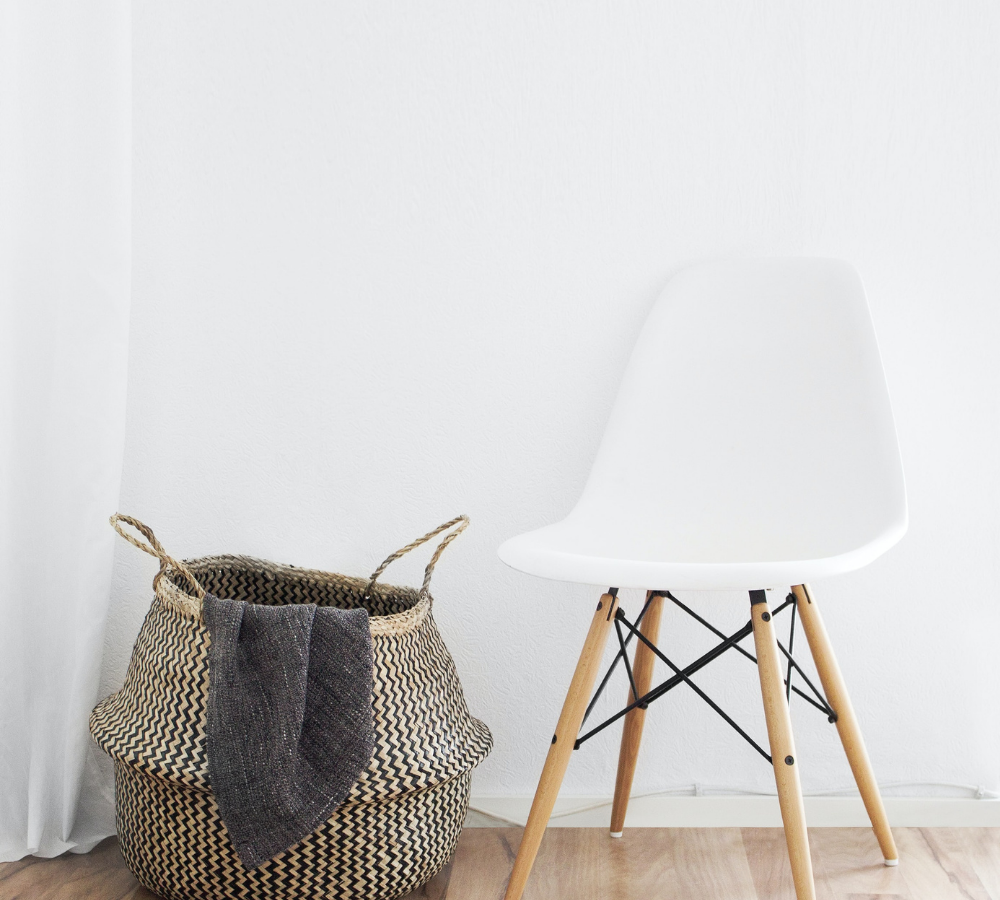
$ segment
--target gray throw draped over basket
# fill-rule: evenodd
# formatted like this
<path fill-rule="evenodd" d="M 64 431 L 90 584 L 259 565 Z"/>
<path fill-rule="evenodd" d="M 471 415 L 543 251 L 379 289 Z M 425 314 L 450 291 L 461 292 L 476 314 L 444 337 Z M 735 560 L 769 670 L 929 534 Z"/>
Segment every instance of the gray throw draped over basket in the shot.
<path fill-rule="evenodd" d="M 388 557 L 369 579 L 276 564 L 243 556 L 214 556 L 179 562 L 168 555 L 147 526 L 127 516 L 113 516 L 111 523 L 127 541 L 160 559 L 152 605 L 140 630 L 122 689 L 96 706 L 89 725 L 95 741 L 115 760 L 118 837 L 125 862 L 143 885 L 169 900 L 214 900 L 243 897 L 259 900 L 391 900 L 419 887 L 442 868 L 454 850 L 467 812 L 472 769 L 490 753 L 493 740 L 487 726 L 470 715 L 453 661 L 434 623 L 429 582 L 442 551 L 469 524 L 466 516 L 457 517 Z M 367 611 L 372 651 L 372 754 L 369 763 L 326 821 L 298 842 L 254 868 L 244 866 L 227 832 L 209 776 L 208 723 L 210 636 L 202 611 L 206 593 L 222 599 L 274 606 L 301 604 Z M 443 532 L 419 590 L 380 584 L 377 579 L 392 561 Z M 148 540 L 146 544 L 123 530 L 121 522 L 132 526 Z"/>

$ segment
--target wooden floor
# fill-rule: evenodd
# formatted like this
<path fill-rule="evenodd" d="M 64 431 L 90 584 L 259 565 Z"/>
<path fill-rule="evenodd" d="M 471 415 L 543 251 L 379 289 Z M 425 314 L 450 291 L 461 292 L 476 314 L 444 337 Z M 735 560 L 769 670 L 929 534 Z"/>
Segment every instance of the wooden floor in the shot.
<path fill-rule="evenodd" d="M 740 900 L 794 900 L 782 831 L 775 829 L 631 829 L 622 840 L 612 840 L 604 829 L 562 829 L 547 831 L 524 900 Z M 1000 900 L 1000 829 L 894 829 L 902 860 L 898 868 L 884 868 L 875 840 L 868 829 L 810 829 L 818 900 Z M 124 865 L 115 840 L 110 838 L 88 855 L 68 855 L 48 860 L 33 858 L 0 865 L 0 900 L 155 900 L 155 896 L 139 886 Z M 516 849 L 520 828 L 478 828 L 465 830 L 450 866 L 408 900 L 500 900 Z"/>

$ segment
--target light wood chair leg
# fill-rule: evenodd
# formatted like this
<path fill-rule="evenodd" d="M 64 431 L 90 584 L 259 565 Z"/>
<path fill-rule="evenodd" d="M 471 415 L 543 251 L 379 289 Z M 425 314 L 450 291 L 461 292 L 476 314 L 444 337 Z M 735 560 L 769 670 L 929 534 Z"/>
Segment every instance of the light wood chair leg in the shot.
<path fill-rule="evenodd" d="M 775 634 L 764 591 L 751 591 L 751 615 L 762 697 L 780 807 L 797 900 L 815 900 L 815 890 L 802 795 L 797 770 L 797 761 Z"/>
<path fill-rule="evenodd" d="M 625 718 L 620 749 L 610 830 L 613 838 L 621 838 L 631 791 L 644 724 L 646 709 L 637 707 L 629 712 Z M 656 657 L 652 650 L 640 641 L 635 641 L 638 645 L 634 654 L 633 677 L 640 697 L 650 690 Z M 653 645 L 657 641 L 664 600 L 663 595 L 647 593 L 648 606 L 640 624 L 640 631 Z M 637 699 L 632 697 L 630 688 L 628 704 Z"/>
<path fill-rule="evenodd" d="M 887 866 L 898 866 L 898 853 L 858 723 L 820 613 L 808 586 L 804 584 L 791 588 L 797 600 L 798 615 L 804 631 L 827 699 L 837 717 L 836 726 L 851 768 Z"/>
<path fill-rule="evenodd" d="M 505 894 L 505 900 L 520 900 L 550 816 L 570 758 L 596 678 L 609 631 L 618 608 L 617 597 L 604 593 L 594 615 L 560 715 L 541 775 Z"/>

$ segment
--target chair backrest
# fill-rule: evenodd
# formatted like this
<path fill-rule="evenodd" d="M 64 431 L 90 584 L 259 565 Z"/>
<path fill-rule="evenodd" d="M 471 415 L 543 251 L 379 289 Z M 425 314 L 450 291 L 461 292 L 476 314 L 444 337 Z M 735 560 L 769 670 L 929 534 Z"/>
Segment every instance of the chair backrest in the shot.
<path fill-rule="evenodd" d="M 872 559 L 903 535 L 907 521 L 904 481 L 887 388 L 864 289 L 855 269 L 843 261 L 823 259 L 739 260 L 695 266 L 673 277 L 652 309 L 631 357 L 589 479 L 576 507 L 565 521 L 581 551 L 611 557 L 698 563 L 743 562 L 828 558 L 868 547 Z"/>

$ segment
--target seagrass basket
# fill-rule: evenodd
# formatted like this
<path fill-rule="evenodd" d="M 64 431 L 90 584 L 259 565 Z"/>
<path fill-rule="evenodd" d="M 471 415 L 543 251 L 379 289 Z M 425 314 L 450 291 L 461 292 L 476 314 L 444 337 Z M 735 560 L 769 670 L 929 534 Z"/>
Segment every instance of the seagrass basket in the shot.
<path fill-rule="evenodd" d="M 492 738 L 485 724 L 470 716 L 452 659 L 434 623 L 428 581 L 443 548 L 467 526 L 467 517 L 456 518 L 390 556 L 368 580 L 236 556 L 216 556 L 178 562 L 167 555 L 149 528 L 126 516 L 115 516 L 111 523 L 130 543 L 160 558 L 153 602 L 138 636 L 123 688 L 96 706 L 89 723 L 94 740 L 115 760 L 118 837 L 125 862 L 144 886 L 170 900 L 356 898 L 391 900 L 417 888 L 441 869 L 454 851 L 467 810 L 472 769 L 492 750 Z M 301 603 L 368 609 L 374 659 L 373 718 L 376 746 L 367 769 L 328 820 L 306 838 L 252 871 L 243 867 L 229 839 L 209 783 L 206 747 L 209 631 L 201 620 L 201 599 L 206 591 L 220 597 L 274 605 Z M 427 566 L 422 589 L 382 585 L 376 580 L 391 561 L 450 528 Z M 147 545 L 121 530 L 120 521 L 132 525 L 150 541 Z"/>

